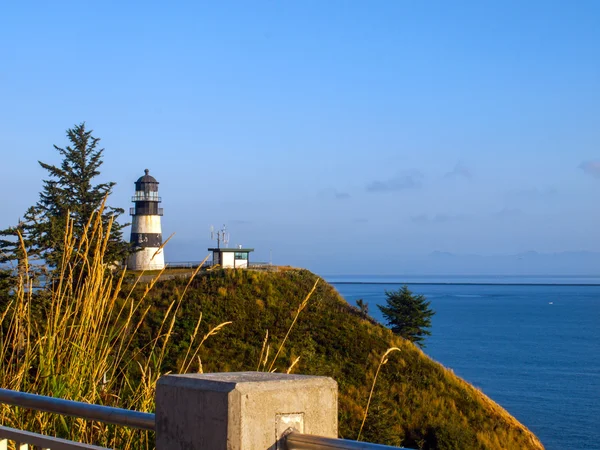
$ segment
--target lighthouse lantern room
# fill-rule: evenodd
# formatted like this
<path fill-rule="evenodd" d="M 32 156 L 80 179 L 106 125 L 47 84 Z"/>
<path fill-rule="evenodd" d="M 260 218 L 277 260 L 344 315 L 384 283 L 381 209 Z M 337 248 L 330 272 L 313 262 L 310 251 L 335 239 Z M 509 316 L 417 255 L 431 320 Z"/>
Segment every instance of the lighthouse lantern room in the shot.
<path fill-rule="evenodd" d="M 131 270 L 161 270 L 164 266 L 164 254 L 161 248 L 162 242 L 161 217 L 164 209 L 159 207 L 161 200 L 158 194 L 158 181 L 153 177 L 149 175 L 149 170 L 145 169 L 145 174 L 135 182 L 135 195 L 131 198 L 135 206 L 129 209 L 132 219 L 131 237 L 130 241 L 135 251 L 129 256 L 127 267 Z"/>

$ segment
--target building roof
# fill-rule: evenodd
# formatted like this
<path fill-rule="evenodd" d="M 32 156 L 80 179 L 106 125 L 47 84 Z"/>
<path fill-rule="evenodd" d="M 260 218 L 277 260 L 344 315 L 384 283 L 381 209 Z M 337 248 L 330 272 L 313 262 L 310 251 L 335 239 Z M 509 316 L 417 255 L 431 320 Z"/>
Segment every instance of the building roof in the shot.
<path fill-rule="evenodd" d="M 254 249 L 252 248 L 208 248 L 208 251 L 217 252 L 249 252 L 247 253 L 254 251 Z"/>
<path fill-rule="evenodd" d="M 145 175 L 139 178 L 136 182 L 136 184 L 139 183 L 154 183 L 158 184 L 157 180 L 153 177 L 149 175 L 149 169 L 145 169 Z"/>

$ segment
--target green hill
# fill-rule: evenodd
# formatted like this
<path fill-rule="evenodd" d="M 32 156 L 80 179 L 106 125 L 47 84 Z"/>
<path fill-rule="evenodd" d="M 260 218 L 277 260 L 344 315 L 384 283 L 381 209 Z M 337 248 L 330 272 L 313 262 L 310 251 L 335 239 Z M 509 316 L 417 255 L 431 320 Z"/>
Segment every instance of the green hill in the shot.
<path fill-rule="evenodd" d="M 363 432 L 362 440 L 385 444 L 427 449 L 539 449 L 544 448 L 535 436 L 502 408 L 476 389 L 428 357 L 416 346 L 392 334 L 388 329 L 362 316 L 358 310 L 345 302 L 333 287 L 321 281 L 301 312 L 274 366 L 277 371 L 284 372 L 297 360 L 291 371 L 295 373 L 322 375 L 334 378 L 339 384 L 339 415 L 340 437 L 356 439 L 375 373 L 382 355 L 391 347 L 398 347 L 401 351 L 391 353 L 387 364 L 381 367 Z M 256 370 L 260 360 L 268 359 L 267 369 L 296 316 L 298 309 L 318 278 L 307 270 L 288 270 L 270 273 L 253 271 L 219 270 L 198 275 L 191 283 L 180 305 L 168 351 L 162 369 L 176 371 L 188 351 L 190 336 L 194 334 L 201 313 L 202 319 L 197 334 L 202 336 L 221 323 L 231 321 L 215 334 L 207 337 L 190 371 L 202 370 L 206 372 Z M 184 279 L 172 279 L 158 282 L 147 296 L 153 307 L 138 336 L 139 346 L 160 334 L 159 326 L 170 304 L 181 297 L 188 281 Z"/>

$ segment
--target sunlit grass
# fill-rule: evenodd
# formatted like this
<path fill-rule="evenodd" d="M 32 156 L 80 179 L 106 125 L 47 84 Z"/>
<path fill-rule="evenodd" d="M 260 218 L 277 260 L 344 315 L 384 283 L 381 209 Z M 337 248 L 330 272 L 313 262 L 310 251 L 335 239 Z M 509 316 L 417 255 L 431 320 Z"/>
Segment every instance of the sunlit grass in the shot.
<path fill-rule="evenodd" d="M 333 287 L 322 281 L 315 275 L 300 269 L 268 273 L 243 270 L 228 269 L 205 273 L 200 273 L 191 286 L 182 310 L 184 316 L 202 311 L 203 319 L 212 323 L 234 320 L 219 336 L 206 342 L 200 352 L 204 371 L 274 371 L 333 377 L 339 384 L 339 437 L 356 439 L 360 431 L 360 440 L 414 448 L 463 449 L 467 450 L 517 448 L 536 450 L 543 448 L 534 435 L 508 413 L 478 390 L 432 360 L 412 343 L 395 335 L 388 329 L 369 320 L 340 297 Z M 187 280 L 173 279 L 163 283 L 150 295 L 157 306 L 164 309 L 187 284 Z M 197 323 L 189 321 L 178 323 L 180 336 L 192 336 Z M 178 351 L 183 357 L 187 352 L 186 341 Z M 167 367 L 178 367 L 175 357 Z M 157 319 L 162 313 L 157 308 Z"/>
<path fill-rule="evenodd" d="M 153 412 L 155 391 L 177 314 L 187 289 L 171 304 L 160 325 L 159 332 L 141 349 L 135 349 L 132 345 L 152 306 L 146 298 L 164 271 L 158 271 L 144 289 L 137 288 L 143 272 L 124 289 L 125 270 L 115 279 L 108 268 L 113 262 L 104 260 L 112 222 L 103 227 L 100 210 L 91 217 L 80 240 L 75 240 L 72 221 L 68 221 L 64 237 L 64 254 L 55 276 L 48 284 L 44 292 L 35 292 L 24 243 L 21 237 L 21 248 L 25 257 L 19 262 L 18 281 L 8 303 L 0 316 L 0 387 L 9 389 L 89 403 L 114 406 L 146 412 Z M 120 449 L 153 448 L 153 433 L 41 412 L 26 410 L 2 404 L 0 408 L 0 420 L 3 425 Z M 190 368 L 204 342 L 228 323 L 223 323 L 215 327 L 200 340 L 191 335 L 189 351 L 181 361 L 179 370 L 182 374 Z M 46 302 L 42 314 L 32 314 L 34 303 L 42 300 Z M 190 278 L 188 286 L 199 271 L 195 270 Z"/>

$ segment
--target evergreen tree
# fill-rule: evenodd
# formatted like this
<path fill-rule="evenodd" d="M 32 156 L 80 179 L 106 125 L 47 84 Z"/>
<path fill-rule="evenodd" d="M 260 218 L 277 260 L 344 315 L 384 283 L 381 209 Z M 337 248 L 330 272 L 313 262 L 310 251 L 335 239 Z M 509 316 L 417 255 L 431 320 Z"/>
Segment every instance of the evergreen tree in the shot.
<path fill-rule="evenodd" d="M 4 305 L 8 297 L 11 286 L 11 270 L 4 268 L 0 268 L 0 310 L 4 310 Z"/>
<path fill-rule="evenodd" d="M 100 174 L 99 169 L 103 163 L 102 156 L 104 149 L 97 147 L 100 139 L 92 136 L 92 130 L 86 130 L 84 122 L 66 131 L 69 144 L 64 148 L 53 145 L 63 158 L 59 167 L 39 161 L 40 166 L 48 172 L 49 179 L 43 180 L 43 188 L 37 203 L 26 210 L 23 218 L 17 226 L 0 231 L 0 262 L 14 262 L 18 266 L 22 256 L 17 231 L 21 233 L 29 259 L 44 261 L 51 269 L 58 267 L 62 258 L 67 219 L 73 219 L 73 235 L 77 244 L 92 213 L 101 207 L 105 199 L 112 191 L 115 182 L 93 184 L 93 179 Z M 127 255 L 128 245 L 123 241 L 122 230 L 124 226 L 113 221 L 106 254 L 106 262 L 120 261 Z M 112 218 L 116 218 L 123 213 L 123 209 L 105 206 L 101 219 L 105 225 Z"/>
<path fill-rule="evenodd" d="M 391 329 L 393 333 L 424 347 L 424 336 L 430 336 L 431 317 L 436 313 L 429 308 L 430 304 L 423 295 L 414 295 L 406 285 L 396 291 L 385 291 L 387 306 L 378 306 Z"/>

